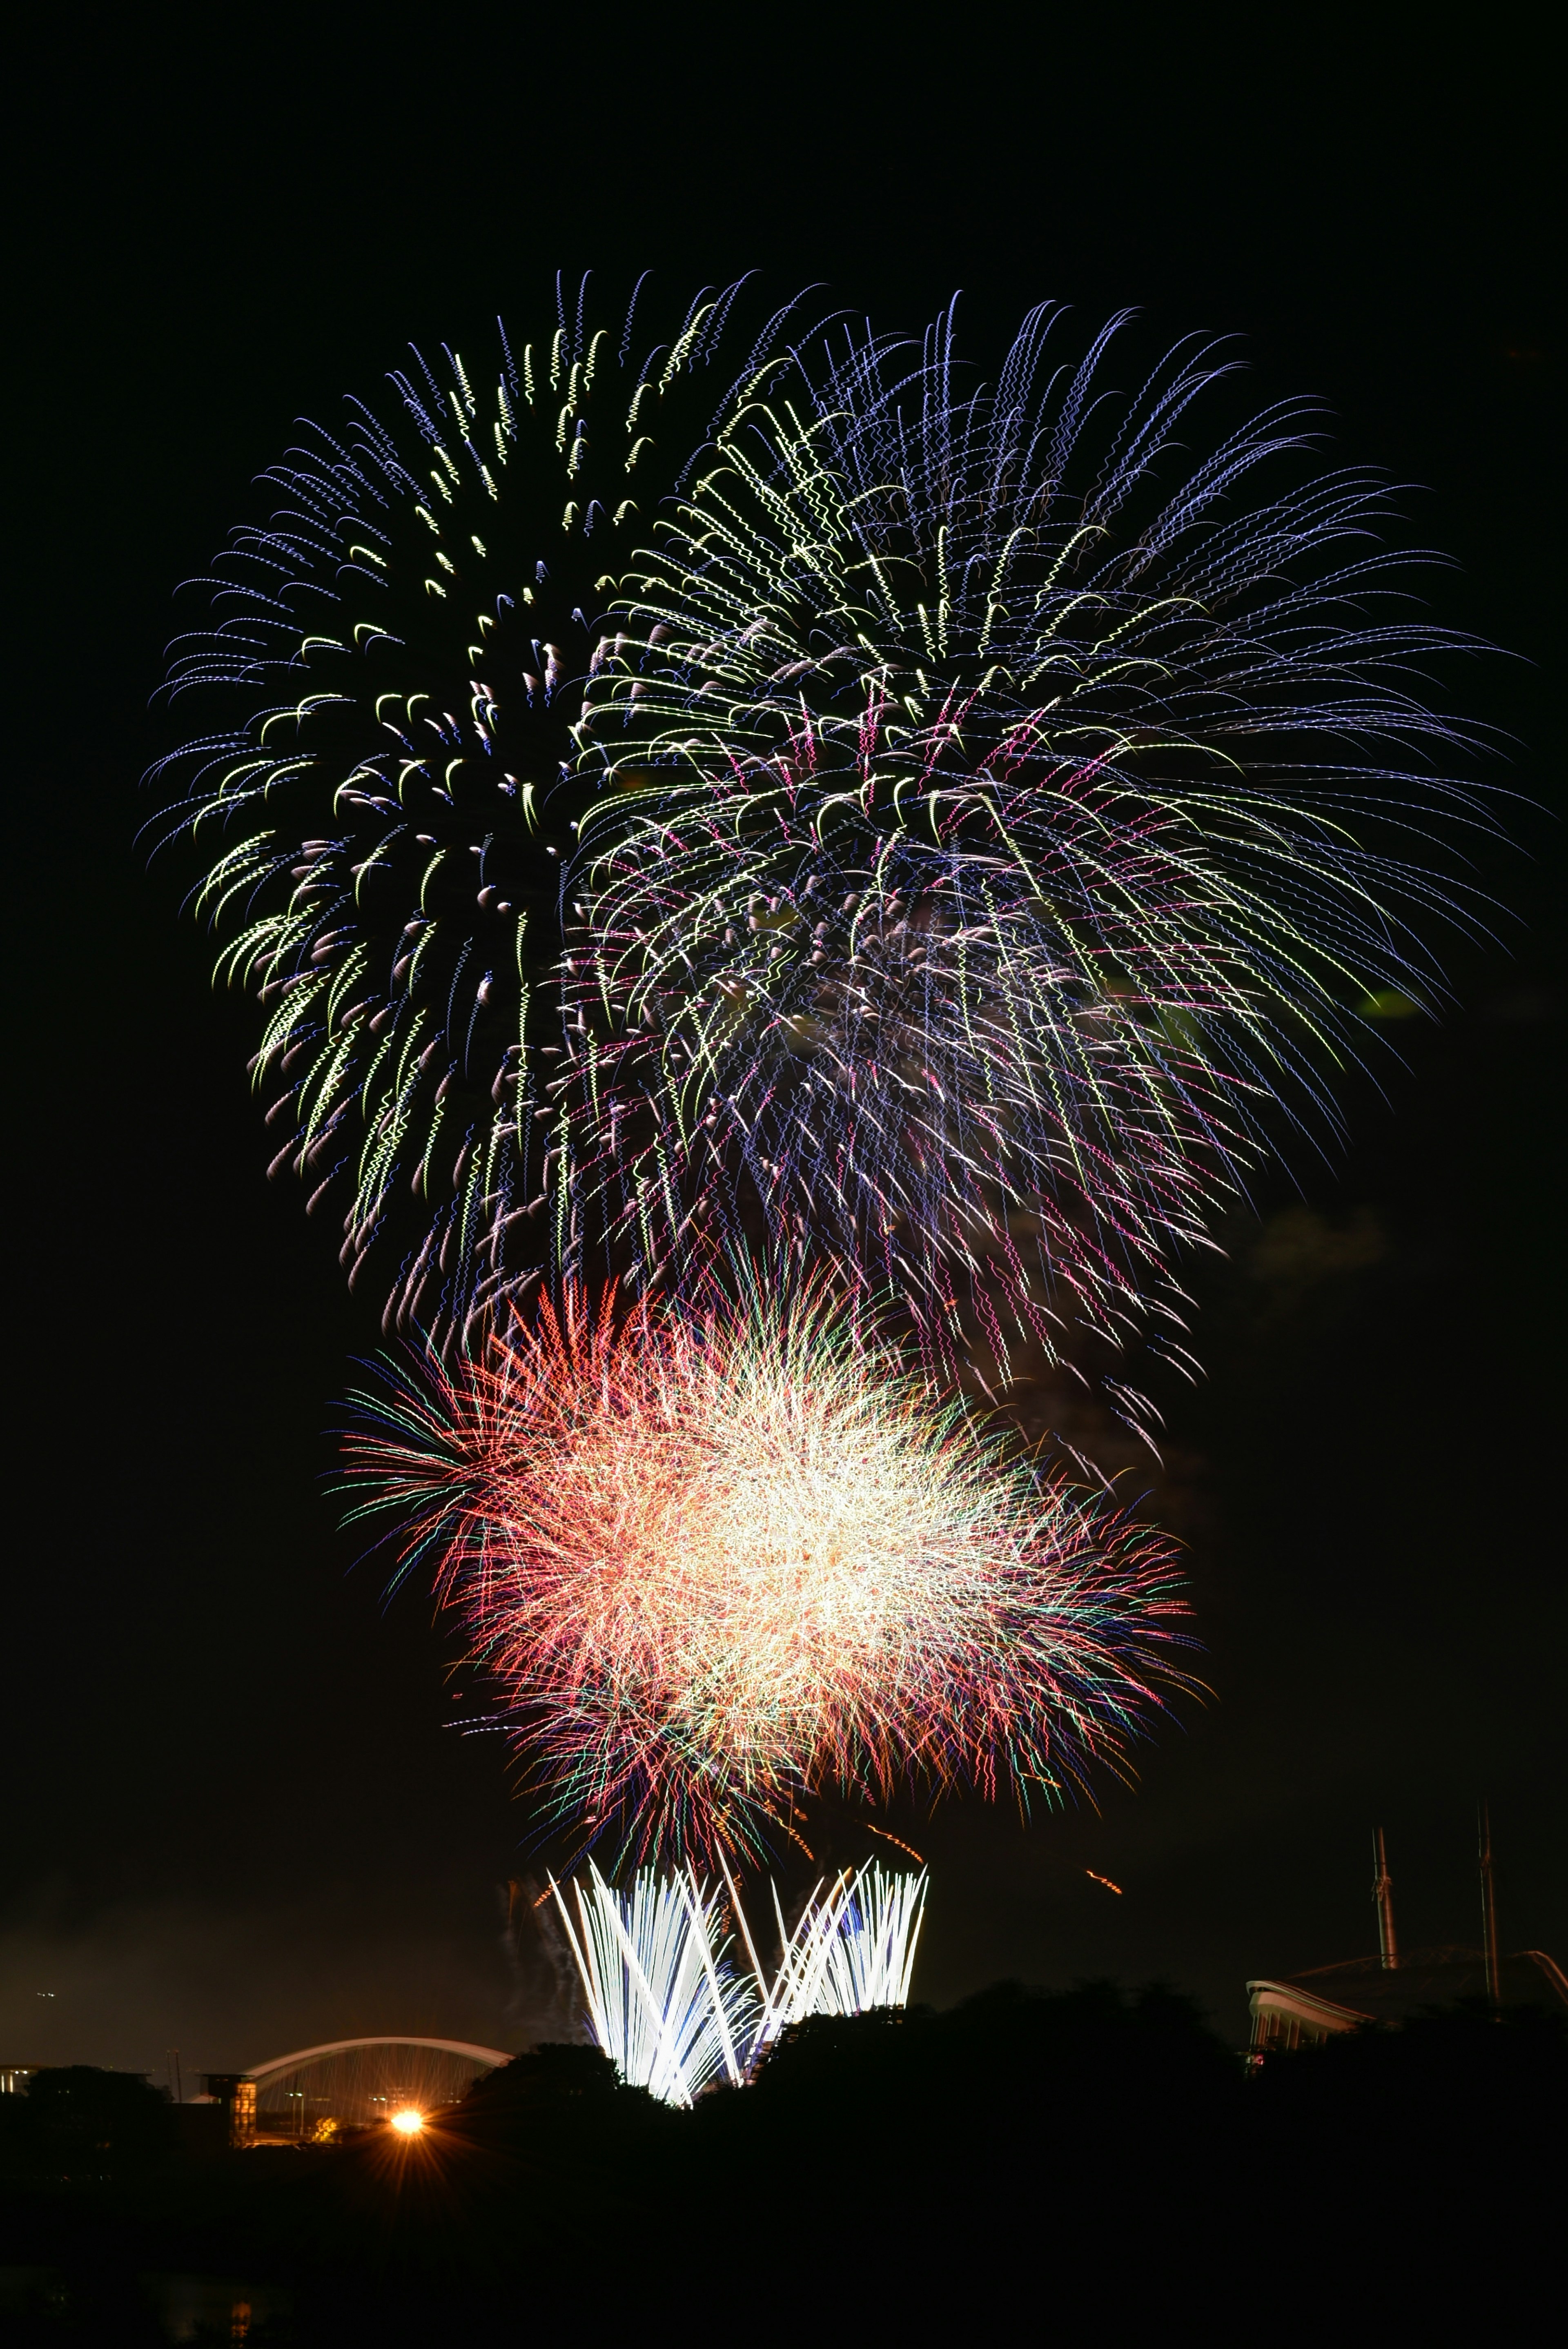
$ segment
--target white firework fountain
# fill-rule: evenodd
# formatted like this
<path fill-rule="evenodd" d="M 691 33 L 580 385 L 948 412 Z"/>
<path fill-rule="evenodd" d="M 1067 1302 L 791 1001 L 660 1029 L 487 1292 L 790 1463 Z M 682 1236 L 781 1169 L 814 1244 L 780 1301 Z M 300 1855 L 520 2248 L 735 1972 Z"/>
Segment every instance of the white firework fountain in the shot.
<path fill-rule="evenodd" d="M 793 1929 L 785 1928 L 775 1886 L 773 1899 L 781 1955 L 771 1977 L 760 1960 L 738 1891 L 726 1869 L 724 1887 L 711 1887 L 689 1868 L 668 1878 L 639 1869 L 624 1891 L 609 1885 L 590 1860 L 586 1879 L 551 1887 L 581 1979 L 592 2035 L 626 2080 L 674 2105 L 690 2106 L 701 2090 L 721 2078 L 740 2086 L 784 2030 L 813 2014 L 845 2016 L 906 2005 L 928 1887 L 927 1874 L 885 1869 L 876 1861 L 817 1882 Z M 723 1910 L 726 1889 L 751 1971 L 737 1971 Z"/>

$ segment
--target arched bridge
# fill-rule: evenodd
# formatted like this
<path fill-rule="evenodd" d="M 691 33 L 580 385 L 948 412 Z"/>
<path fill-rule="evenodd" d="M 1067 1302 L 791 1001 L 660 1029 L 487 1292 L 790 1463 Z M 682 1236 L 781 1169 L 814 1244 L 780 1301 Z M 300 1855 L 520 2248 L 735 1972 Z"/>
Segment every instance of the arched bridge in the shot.
<path fill-rule="evenodd" d="M 410 2048 L 433 2051 L 471 2061 L 478 2068 L 494 2068 L 511 2062 L 511 2056 L 504 2051 L 453 2040 L 400 2034 L 346 2038 L 291 2053 L 249 2068 L 245 2075 L 260 2086 L 266 2081 L 316 2061 L 361 2050 Z"/>
<path fill-rule="evenodd" d="M 459 2103 L 478 2078 L 512 2060 L 504 2051 L 469 2042 L 410 2034 L 348 2037 L 290 2052 L 253 2066 L 245 2076 L 247 2110 L 240 2122 L 242 2137 L 252 2132 L 256 2142 L 328 2142 L 342 2133 L 412 2113 L 427 2116 Z"/>

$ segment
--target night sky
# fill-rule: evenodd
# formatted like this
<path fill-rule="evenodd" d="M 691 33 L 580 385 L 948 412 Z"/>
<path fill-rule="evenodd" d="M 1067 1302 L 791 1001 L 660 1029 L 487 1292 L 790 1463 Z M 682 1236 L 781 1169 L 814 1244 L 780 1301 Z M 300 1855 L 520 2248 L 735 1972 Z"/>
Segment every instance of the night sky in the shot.
<path fill-rule="evenodd" d="M 551 308 L 553 271 L 656 269 L 673 291 L 759 267 L 781 295 L 817 279 L 885 325 L 918 328 L 955 286 L 971 353 L 992 357 L 1034 299 L 1147 310 L 1154 336 L 1202 327 L 1241 336 L 1259 394 L 1321 392 L 1339 453 L 1409 481 L 1407 538 L 1452 552 L 1439 611 L 1516 654 L 1455 673 L 1462 705 L 1513 740 L 1493 768 L 1517 846 L 1478 848 L 1478 881 L 1500 900 L 1495 945 L 1451 947 L 1457 1009 L 1441 1030 L 1402 1022 L 1382 1082 L 1351 1091 L 1355 1148 L 1269 1182 L 1195 1281 L 1201 1387 L 1161 1389 L 1171 1442 L 1153 1498 L 1187 1541 L 1212 1699 L 1159 1733 L 1136 1790 L 1029 1826 L 971 1802 L 903 1828 L 934 1863 L 917 1994 L 943 2004 L 995 1978 L 1172 1980 L 1241 2039 L 1246 1978 L 1352 1957 L 1375 1945 L 1370 1830 L 1386 1827 L 1403 1941 L 1476 1940 L 1475 1800 L 1490 1797 L 1504 1941 L 1568 1956 L 1560 1413 L 1563 864 L 1555 668 L 1562 637 L 1559 316 L 1545 243 L 1548 68 L 1504 9 L 1451 53 L 1363 44 L 1302 16 L 1266 50 L 1074 46 L 1054 14 L 979 8 L 944 17 L 943 45 L 900 55 L 902 11 L 769 17 L 774 50 L 740 51 L 731 21 L 680 13 L 627 44 L 587 13 L 494 47 L 464 19 L 390 18 L 335 49 L 309 16 L 265 12 L 265 46 L 202 61 L 169 45 L 33 53 L 26 274 L 12 300 L 6 833 L 10 940 L 12 1495 L 3 1624 L 5 1848 L 0 1877 L 0 2061 L 232 2067 L 339 2033 L 401 2030 L 522 2045 L 538 2021 L 502 1923 L 505 1882 L 533 1863 L 499 1742 L 462 1733 L 449 1647 L 417 1593 L 389 1604 L 323 1495 L 335 1402 L 377 1324 L 342 1294 L 334 1222 L 276 1183 L 245 1075 L 254 1006 L 211 993 L 206 943 L 135 841 L 174 585 L 203 568 L 302 411 L 330 421 L 344 390 L 375 392 L 410 338 L 478 347 L 497 308 L 526 331 Z"/>

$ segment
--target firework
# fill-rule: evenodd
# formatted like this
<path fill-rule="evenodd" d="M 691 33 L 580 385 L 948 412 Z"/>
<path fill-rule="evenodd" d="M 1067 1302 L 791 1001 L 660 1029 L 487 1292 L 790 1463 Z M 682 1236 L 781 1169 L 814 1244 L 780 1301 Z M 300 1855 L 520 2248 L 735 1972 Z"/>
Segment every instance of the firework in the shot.
<path fill-rule="evenodd" d="M 811 2014 L 849 2015 L 906 2005 L 927 1890 L 927 1874 L 886 1870 L 874 1861 L 855 1871 L 845 1869 L 828 1889 L 817 1883 L 793 1930 L 786 1931 L 775 1886 L 772 1892 L 782 1959 L 772 1982 L 764 1979 L 737 1894 L 732 1889 L 739 1926 L 746 1943 L 760 1998 L 752 2036 L 752 2063 L 784 2029 Z"/>
<path fill-rule="evenodd" d="M 340 429 L 318 429 L 266 475 L 274 512 L 234 534 L 209 578 L 213 620 L 174 644 L 165 693 L 187 733 L 155 770 L 169 837 L 187 836 L 206 861 L 194 902 L 222 942 L 217 976 L 254 988 L 266 1013 L 253 1072 L 270 1098 L 275 1171 L 292 1165 L 316 1205 L 336 1188 L 347 1202 L 343 1260 L 356 1278 L 378 1236 L 392 1316 L 462 1321 L 493 1291 L 565 1246 L 571 1190 L 560 1073 L 576 1047 L 557 983 L 578 919 L 569 876 L 580 821 L 606 776 L 580 760 L 584 682 L 610 647 L 597 621 L 617 576 L 711 426 L 736 371 L 748 378 L 777 340 L 789 309 L 742 339 L 735 285 L 657 326 L 647 295 L 608 327 L 591 314 L 587 282 L 541 338 L 499 344 L 482 371 L 447 349 L 433 368 L 416 352 L 379 409 L 351 400 Z"/>
<path fill-rule="evenodd" d="M 950 316 L 919 352 L 847 334 L 808 396 L 739 401 L 621 615 L 622 636 L 591 686 L 583 731 L 642 820 L 586 818 L 582 871 L 594 910 L 592 956 L 577 969 L 584 1019 L 607 1038 L 597 1079 L 622 1104 L 596 1174 L 653 1251 L 679 1260 L 696 1223 L 758 1203 L 786 1260 L 821 1254 L 913 1303 L 929 1350 L 951 1360 L 966 1306 L 1002 1371 L 1019 1335 L 1069 1355 L 1082 1330 L 1117 1347 L 1152 1311 L 1155 1340 L 1179 1354 L 1179 1266 L 1262 1151 L 1335 1122 L 1332 1077 L 1370 1033 L 1357 1009 L 1386 988 L 1428 1005 L 1437 974 L 1413 933 L 1420 916 L 1454 909 L 1431 873 L 1402 860 L 1401 837 L 1474 817 L 1474 798 L 1441 777 L 1461 731 L 1420 699 L 1419 665 L 1457 641 L 1397 602 L 1395 559 L 1378 543 L 1387 492 L 1371 475 L 1315 468 L 1302 406 L 1271 408 L 1192 459 L 1186 448 L 1230 365 L 1210 347 L 1181 344 L 1131 398 L 1105 380 L 1116 320 L 1079 357 L 1046 309 L 1030 316 L 993 388 L 960 393 Z M 1112 1386 L 1135 1422 L 1141 1399 Z"/>
<path fill-rule="evenodd" d="M 690 2106 L 704 2087 L 720 2078 L 742 2085 L 782 2030 L 814 2014 L 849 2015 L 907 2004 L 928 1879 L 869 1864 L 814 1888 L 793 1930 L 785 1928 L 775 1886 L 771 1890 L 782 1956 L 771 1980 L 758 1959 L 739 1893 L 727 1868 L 724 1877 L 734 1920 L 746 1947 L 756 1989 L 734 1971 L 721 1894 L 689 1868 L 669 1877 L 639 1868 L 625 1893 L 608 1884 L 590 1860 L 586 1876 L 566 1890 L 552 1878 L 549 1884 L 582 1982 L 593 2038 L 627 2081 L 674 2105 Z"/>
<path fill-rule="evenodd" d="M 618 1826 L 639 1856 L 763 1852 L 792 1833 L 798 1800 L 828 1784 L 877 1801 L 905 1784 L 1054 1799 L 1101 1761 L 1124 1764 L 1128 1741 L 1173 1682 L 1174 1619 L 1182 1614 L 1169 1545 L 1106 1506 L 1075 1495 L 958 1403 L 943 1406 L 864 1328 L 836 1317 L 820 1291 L 783 1310 L 756 1298 L 695 1315 L 668 1307 L 588 1310 L 570 1290 L 559 1316 L 546 1299 L 480 1361 L 389 1371 L 384 1392 L 359 1395 L 348 1470 L 359 1514 L 392 1513 L 403 1573 L 429 1572 L 494 1687 L 550 1823 L 576 1822 L 587 1840 Z"/>
<path fill-rule="evenodd" d="M 590 1860 L 587 1884 L 575 1883 L 576 1924 L 566 1895 L 553 1878 L 549 1883 L 580 1975 L 596 2043 L 616 2064 L 625 2082 L 675 2105 L 689 2106 L 706 2085 L 721 2076 L 740 2085 L 753 2031 L 754 1998 L 749 1984 L 728 1965 L 720 1920 L 720 1896 L 688 1870 L 662 1879 L 649 1868 L 636 1871 L 628 1895 L 612 1889 Z"/>

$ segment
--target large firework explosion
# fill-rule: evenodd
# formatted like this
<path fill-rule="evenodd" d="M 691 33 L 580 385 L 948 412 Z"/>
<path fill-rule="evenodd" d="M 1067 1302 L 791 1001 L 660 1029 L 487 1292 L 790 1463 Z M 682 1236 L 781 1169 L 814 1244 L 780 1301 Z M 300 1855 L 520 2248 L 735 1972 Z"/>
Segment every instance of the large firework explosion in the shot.
<path fill-rule="evenodd" d="M 215 625 L 177 645 L 168 687 L 192 731 L 161 769 L 170 819 L 207 857 L 196 899 L 223 941 L 219 973 L 255 988 L 267 1014 L 255 1068 L 286 1164 L 322 1198 L 340 1178 L 351 1279 L 379 1238 L 387 1317 L 425 1346 L 362 1410 L 350 1470 L 364 1511 L 395 1513 L 405 1570 L 424 1562 L 495 1685 L 548 1822 L 701 1863 L 776 1847 L 813 1788 L 879 1802 L 905 1785 L 1052 1795 L 1125 1751 L 1178 1672 L 1171 1554 L 1155 1535 L 1054 1482 L 950 1397 L 962 1362 L 1006 1376 L 1021 1341 L 1060 1361 L 1108 1347 L 1110 1398 L 1136 1427 L 1150 1413 L 1114 1361 L 1138 1332 L 1180 1356 L 1182 1263 L 1259 1157 L 1297 1131 L 1333 1133 L 1336 1071 L 1361 1050 L 1368 998 L 1430 1001 L 1438 980 L 1415 931 L 1452 904 L 1407 842 L 1477 811 L 1445 770 L 1461 730 L 1428 709 L 1417 665 L 1453 641 L 1397 604 L 1379 481 L 1317 468 L 1298 407 L 1180 448 L 1227 363 L 1183 344 L 1129 397 L 1105 388 L 1113 326 L 1059 367 L 1052 314 L 1033 314 L 992 389 L 960 390 L 949 318 L 919 349 L 840 326 L 801 335 L 799 305 L 740 333 L 734 287 L 653 332 L 638 306 L 607 330 L 580 298 L 546 338 L 501 348 L 483 388 L 454 352 L 398 376 L 391 419 L 362 407 L 268 476 L 279 504 L 218 562 Z M 922 1377 L 877 1333 L 914 1324 Z M 711 1302 L 738 1268 L 743 1304 Z"/>
<path fill-rule="evenodd" d="M 958 1403 L 944 1407 L 872 1336 L 835 1316 L 820 1295 L 691 1312 L 646 1305 L 618 1315 L 612 1297 L 591 1312 L 569 1288 L 559 1315 L 547 1299 L 479 1360 L 447 1368 L 433 1355 L 355 1399 L 359 1423 L 348 1446 L 358 1516 L 391 1513 L 403 1572 L 428 1571 L 501 1698 L 545 1819 L 640 1855 L 747 1856 L 779 1847 L 808 1792 L 829 1787 L 877 1803 L 907 1785 L 1054 1800 L 1101 1762 L 1123 1767 L 1128 1743 L 1182 1678 L 1174 1658 L 1181 1605 L 1170 1547 L 1147 1528 L 1041 1473 L 1012 1439 L 982 1427 Z"/>
<path fill-rule="evenodd" d="M 153 772 L 166 803 L 165 833 L 190 833 L 208 865 L 195 901 L 222 943 L 219 977 L 254 988 L 267 1013 L 254 1074 L 270 1098 L 275 1170 L 292 1164 L 316 1204 L 336 1189 L 347 1208 L 343 1257 L 354 1279 L 377 1237 L 391 1316 L 456 1330 L 491 1291 L 571 1245 L 570 1146 L 563 1143 L 561 1070 L 574 1048 L 557 986 L 578 920 L 567 875 L 603 762 L 583 761 L 578 730 L 586 679 L 610 647 L 597 624 L 618 578 L 741 380 L 750 382 L 799 305 L 740 325 L 749 304 L 736 285 L 670 316 L 640 289 L 623 318 L 597 320 L 587 284 L 535 341 L 500 341 L 483 370 L 447 349 L 434 368 L 416 352 L 379 409 L 350 399 L 340 429 L 317 428 L 263 478 L 275 500 L 267 518 L 235 532 L 210 577 L 212 623 L 175 641 L 165 692 L 190 732 Z"/>
<path fill-rule="evenodd" d="M 928 1349 L 950 1361 L 977 1334 L 1002 1369 L 1020 1335 L 1069 1355 L 1079 1330 L 1119 1346 L 1153 1307 L 1156 1338 L 1178 1345 L 1179 1260 L 1252 1162 L 1295 1126 L 1334 1128 L 1333 1074 L 1366 1046 L 1365 1002 L 1386 989 L 1428 1003 L 1436 973 L 1409 924 L 1450 903 L 1429 872 L 1404 858 L 1409 837 L 1475 815 L 1473 796 L 1441 777 L 1459 730 L 1421 699 L 1420 661 L 1454 643 L 1395 594 L 1407 563 L 1380 543 L 1387 489 L 1367 472 L 1324 472 L 1311 458 L 1301 405 L 1268 409 L 1194 459 L 1183 446 L 1230 367 L 1209 347 L 1180 345 L 1130 398 L 1106 381 L 1116 320 L 1080 354 L 1047 309 L 1031 314 L 993 388 L 960 393 L 950 316 L 919 352 L 839 329 L 809 398 L 758 381 L 657 543 L 590 693 L 584 731 L 642 817 L 596 810 L 584 825 L 584 897 L 593 907 L 591 966 L 578 966 L 585 1014 L 616 1037 L 596 1078 L 620 1103 L 599 1175 L 646 1228 L 684 1165 L 667 1252 L 691 1245 L 679 1219 L 728 1214 L 755 1197 L 785 1254 L 836 1257 L 914 1305 Z M 1111 1389 L 1136 1421 L 1142 1399 Z"/>

